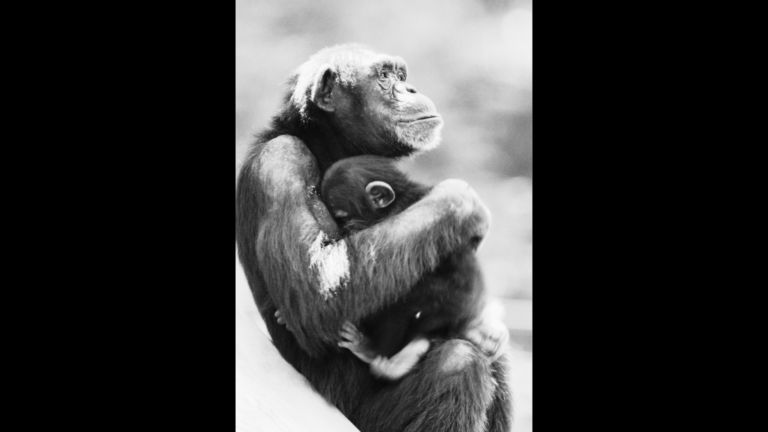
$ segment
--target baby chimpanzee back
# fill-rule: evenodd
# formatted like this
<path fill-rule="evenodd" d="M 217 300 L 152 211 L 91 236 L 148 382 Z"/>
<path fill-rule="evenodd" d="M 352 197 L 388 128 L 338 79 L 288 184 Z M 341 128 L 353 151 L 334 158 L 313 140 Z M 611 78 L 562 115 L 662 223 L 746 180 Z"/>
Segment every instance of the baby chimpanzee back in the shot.
<path fill-rule="evenodd" d="M 405 297 L 360 322 L 360 329 L 371 341 L 371 349 L 378 354 L 389 358 L 398 352 L 417 336 L 423 335 L 429 338 L 446 338 L 459 336 L 481 312 L 485 301 L 483 280 L 475 254 L 476 244 L 469 244 L 445 256 L 436 270 L 424 276 Z M 371 156 L 360 156 L 340 160 L 326 172 L 321 187 L 322 199 L 347 235 L 369 227 L 405 209 L 425 196 L 432 188 L 410 181 L 405 174 L 398 170 L 390 158 Z"/>

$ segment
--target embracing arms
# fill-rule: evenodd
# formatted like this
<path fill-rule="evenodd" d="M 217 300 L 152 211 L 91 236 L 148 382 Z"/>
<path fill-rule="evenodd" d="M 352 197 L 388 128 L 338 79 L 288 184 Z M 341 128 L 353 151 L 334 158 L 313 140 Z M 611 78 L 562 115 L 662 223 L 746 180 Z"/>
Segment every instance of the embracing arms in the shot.
<path fill-rule="evenodd" d="M 263 285 L 258 289 L 267 291 L 262 297 L 281 310 L 294 335 L 305 350 L 311 353 L 320 353 L 326 345 L 334 345 L 339 340 L 338 333 L 345 321 L 355 322 L 396 299 L 410 289 L 423 274 L 434 269 L 442 257 L 468 241 L 484 237 L 489 227 L 490 215 L 473 190 L 463 181 L 449 180 L 436 185 L 426 197 L 403 212 L 375 226 L 339 241 L 335 223 L 314 191 L 321 178 L 316 161 L 304 144 L 295 137 L 281 136 L 265 144 L 247 159 L 240 175 L 236 200 L 236 235 L 244 269 Z"/>

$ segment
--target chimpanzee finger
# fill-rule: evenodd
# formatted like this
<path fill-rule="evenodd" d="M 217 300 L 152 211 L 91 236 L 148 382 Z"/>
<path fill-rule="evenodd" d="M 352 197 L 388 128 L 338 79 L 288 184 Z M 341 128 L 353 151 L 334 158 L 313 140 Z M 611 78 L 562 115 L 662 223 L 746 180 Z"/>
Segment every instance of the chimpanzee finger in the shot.
<path fill-rule="evenodd" d="M 342 328 L 344 332 L 345 331 L 353 334 L 357 332 L 357 329 L 351 322 L 347 321 L 343 324 Z"/>
<path fill-rule="evenodd" d="M 494 362 L 500 358 L 506 351 L 506 345 L 504 344 L 499 344 L 491 357 L 491 362 Z"/>
<path fill-rule="evenodd" d="M 347 330 L 343 330 L 340 332 L 340 336 L 344 339 L 349 342 L 354 342 L 356 339 L 355 335 L 352 333 L 345 331 Z"/>
<path fill-rule="evenodd" d="M 356 347 L 357 346 L 353 343 L 349 342 L 339 342 L 337 345 L 340 347 L 353 351 Z"/>

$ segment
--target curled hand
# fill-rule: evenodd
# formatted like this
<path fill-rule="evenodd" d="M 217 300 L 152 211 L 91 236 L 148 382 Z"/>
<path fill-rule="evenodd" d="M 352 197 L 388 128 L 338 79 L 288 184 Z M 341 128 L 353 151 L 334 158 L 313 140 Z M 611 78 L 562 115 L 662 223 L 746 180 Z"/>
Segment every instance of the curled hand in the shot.
<path fill-rule="evenodd" d="M 287 323 L 283 314 L 280 310 L 277 310 L 274 315 L 277 320 L 278 324 L 285 326 L 288 330 L 292 332 L 293 331 L 289 325 Z"/>
<path fill-rule="evenodd" d="M 465 335 L 467 339 L 481 349 L 494 361 L 498 359 L 504 352 L 509 342 L 509 331 L 505 325 L 500 320 L 490 319 L 485 319 L 475 326 L 469 329 Z"/>
<path fill-rule="evenodd" d="M 348 349 L 351 352 L 362 361 L 369 364 L 377 357 L 368 347 L 368 340 L 351 322 L 345 322 L 342 327 L 340 334 L 342 341 L 338 343 L 338 346 Z"/>

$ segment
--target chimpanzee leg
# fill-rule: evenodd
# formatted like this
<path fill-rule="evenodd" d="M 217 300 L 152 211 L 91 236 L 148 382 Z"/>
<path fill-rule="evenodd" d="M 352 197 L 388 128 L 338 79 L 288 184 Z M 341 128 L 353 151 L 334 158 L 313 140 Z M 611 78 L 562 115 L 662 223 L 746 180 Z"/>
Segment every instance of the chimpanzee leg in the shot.
<path fill-rule="evenodd" d="M 512 396 L 509 379 L 509 363 L 507 354 L 503 354 L 492 366 L 492 375 L 495 381 L 494 399 L 488 411 L 488 426 L 486 432 L 511 432 L 513 421 Z"/>
<path fill-rule="evenodd" d="M 448 340 L 435 346 L 412 372 L 398 382 L 387 384 L 363 403 L 353 417 L 353 421 L 362 432 L 481 432 L 485 430 L 487 413 L 493 400 L 494 385 L 489 359 L 472 344 L 462 340 Z"/>

